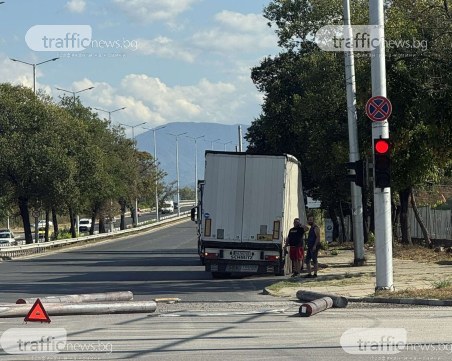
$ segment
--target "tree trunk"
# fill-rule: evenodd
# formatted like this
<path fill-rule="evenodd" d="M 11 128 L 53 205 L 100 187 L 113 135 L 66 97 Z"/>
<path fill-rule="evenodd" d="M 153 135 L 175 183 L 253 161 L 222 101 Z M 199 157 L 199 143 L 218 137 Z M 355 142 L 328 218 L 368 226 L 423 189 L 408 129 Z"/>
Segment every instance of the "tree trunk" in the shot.
<path fill-rule="evenodd" d="M 402 244 L 407 244 L 412 245 L 412 242 L 408 217 L 408 209 L 409 199 L 411 192 L 411 187 L 409 187 L 399 192 L 400 202 L 400 221 L 401 225 L 402 241 L 401 239 Z"/>
<path fill-rule="evenodd" d="M 33 237 L 31 231 L 29 214 L 28 203 L 28 199 L 23 197 L 19 197 L 18 199 L 18 203 L 20 212 L 23 222 L 25 237 L 26 244 L 32 244 L 33 242 Z"/>
<path fill-rule="evenodd" d="M 398 227 L 397 220 L 397 205 L 394 200 L 394 197 L 391 197 L 391 222 L 392 226 L 393 242 L 396 238 L 397 240 L 397 225 Z"/>
<path fill-rule="evenodd" d="M 329 206 L 328 209 L 329 216 L 333 223 L 333 242 L 335 242 L 338 240 L 339 232 L 339 224 L 337 219 L 337 215 L 335 210 L 333 206 Z"/>
<path fill-rule="evenodd" d="M 363 229 L 364 243 L 368 243 L 369 225 L 369 219 L 368 198 L 368 189 L 367 184 L 368 183 L 364 182 L 364 186 L 362 189 L 362 206 L 363 212 L 362 217 L 363 215 Z"/>
<path fill-rule="evenodd" d="M 132 225 L 136 225 L 137 223 L 137 222 L 135 218 L 135 207 L 130 207 L 131 216 L 132 220 Z"/>
<path fill-rule="evenodd" d="M 125 221 L 126 203 L 124 202 L 120 202 L 120 208 L 121 212 L 120 221 L 120 230 L 124 230 L 126 228 L 125 225 Z"/>
<path fill-rule="evenodd" d="M 76 238 L 77 236 L 75 221 L 75 218 L 76 216 L 72 208 L 69 208 L 70 224 L 70 230 L 72 238 Z"/>
<path fill-rule="evenodd" d="M 399 234 L 398 230 L 400 226 L 400 217 L 401 209 L 400 205 L 397 205 L 396 203 L 395 218 L 394 216 L 393 232 L 393 236 L 394 240 L 395 238 L 399 239 L 398 234 Z"/>
<path fill-rule="evenodd" d="M 94 233 L 96 218 L 98 210 L 97 208 L 96 208 L 92 210 L 91 221 L 91 226 L 89 232 L 90 235 L 93 235 Z"/>
<path fill-rule="evenodd" d="M 59 233 L 59 228 L 57 218 L 56 209 L 54 208 L 52 208 L 52 217 L 53 227 L 54 235 L 54 239 L 58 239 Z"/>
<path fill-rule="evenodd" d="M 103 215 L 99 217 L 99 233 L 106 233 L 105 218 Z"/>
<path fill-rule="evenodd" d="M 46 209 L 45 212 L 45 222 L 46 220 L 45 229 L 45 235 L 44 241 L 47 242 L 49 241 L 49 226 L 50 214 L 49 210 Z"/>
<path fill-rule="evenodd" d="M 340 208 L 340 216 L 339 214 L 341 225 L 341 234 L 342 242 L 347 242 L 348 240 L 346 236 L 345 227 L 344 216 L 341 202 L 338 204 L 340 205 L 339 210 Z"/>
<path fill-rule="evenodd" d="M 428 231 L 426 228 L 422 218 L 420 215 L 417 207 L 413 189 L 411 191 L 411 205 L 416 219 L 421 228 L 424 238 L 425 242 L 430 248 L 432 245 L 431 239 L 429 238 Z"/>

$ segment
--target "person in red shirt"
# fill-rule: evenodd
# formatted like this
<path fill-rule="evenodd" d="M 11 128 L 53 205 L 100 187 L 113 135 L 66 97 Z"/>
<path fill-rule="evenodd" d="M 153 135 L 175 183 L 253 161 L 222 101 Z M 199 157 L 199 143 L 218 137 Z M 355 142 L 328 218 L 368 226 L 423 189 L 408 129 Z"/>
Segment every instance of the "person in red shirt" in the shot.
<path fill-rule="evenodd" d="M 293 272 L 292 277 L 298 276 L 300 274 L 304 258 L 304 254 L 303 243 L 304 233 L 309 227 L 301 225 L 300 218 L 295 218 L 293 223 L 294 227 L 290 229 L 287 239 L 287 244 L 290 246 L 289 255 L 293 265 Z"/>

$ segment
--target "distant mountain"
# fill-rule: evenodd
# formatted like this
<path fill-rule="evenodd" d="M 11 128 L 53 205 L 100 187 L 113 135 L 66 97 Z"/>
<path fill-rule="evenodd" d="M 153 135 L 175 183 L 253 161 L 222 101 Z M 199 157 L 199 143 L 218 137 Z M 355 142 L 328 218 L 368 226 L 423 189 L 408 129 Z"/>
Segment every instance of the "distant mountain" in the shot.
<path fill-rule="evenodd" d="M 195 137 L 205 136 L 198 140 L 198 179 L 204 179 L 205 151 L 211 149 L 213 140 L 218 140 L 213 145 L 214 150 L 220 150 L 235 151 L 238 144 L 238 125 L 229 125 L 209 123 L 179 122 L 167 124 L 165 128 L 161 129 L 156 132 L 157 153 L 157 159 L 160 164 L 160 168 L 164 170 L 168 175 L 165 179 L 166 182 L 171 182 L 177 179 L 176 164 L 176 138 L 168 133 L 177 134 L 188 133 L 179 137 L 179 161 L 180 187 L 189 186 L 194 186 L 195 180 L 195 142 L 186 136 Z M 138 150 L 145 151 L 154 154 L 154 146 L 153 133 L 151 130 L 136 136 Z M 246 134 L 248 126 L 242 124 L 242 132 L 243 136 Z M 245 151 L 247 147 L 247 142 L 243 139 L 243 150 Z"/>

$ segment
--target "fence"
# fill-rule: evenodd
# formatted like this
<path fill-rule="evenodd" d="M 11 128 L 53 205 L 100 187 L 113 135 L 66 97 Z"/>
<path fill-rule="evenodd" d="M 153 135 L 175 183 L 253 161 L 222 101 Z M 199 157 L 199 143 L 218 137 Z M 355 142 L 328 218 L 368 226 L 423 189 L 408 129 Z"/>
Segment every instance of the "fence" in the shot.
<path fill-rule="evenodd" d="M 452 240 L 452 210 L 437 210 L 426 207 L 420 207 L 418 210 L 421 217 L 431 239 L 442 240 Z M 416 219 L 412 208 L 409 208 L 408 216 L 411 233 L 411 238 L 423 238 L 423 234 L 420 226 Z"/>

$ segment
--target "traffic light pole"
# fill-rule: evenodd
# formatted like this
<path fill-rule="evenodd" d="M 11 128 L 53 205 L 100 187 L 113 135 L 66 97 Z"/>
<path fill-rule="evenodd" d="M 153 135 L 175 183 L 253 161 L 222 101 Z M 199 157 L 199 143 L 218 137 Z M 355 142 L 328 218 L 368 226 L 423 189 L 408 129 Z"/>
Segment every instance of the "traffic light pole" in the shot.
<path fill-rule="evenodd" d="M 345 69 L 347 97 L 348 128 L 349 136 L 349 161 L 352 163 L 359 161 L 360 157 L 358 145 L 357 117 L 356 106 L 356 89 L 355 80 L 354 57 L 353 49 L 345 52 Z M 353 230 L 354 252 L 354 264 L 357 266 L 365 264 L 364 247 L 364 238 L 363 215 L 362 197 L 361 188 L 355 182 L 351 182 L 351 196 L 352 208 Z M 349 0 L 344 0 L 344 25 L 347 31 L 351 33 L 346 38 L 353 38 L 351 32 L 350 7 Z M 357 169 L 355 167 L 355 177 L 358 178 Z"/>
<path fill-rule="evenodd" d="M 391 202 L 391 187 L 381 188 L 374 187 L 374 208 L 375 230 L 376 270 L 376 290 L 394 290 L 393 279 L 392 246 Z M 385 64 L 384 21 L 383 0 L 369 0 L 370 16 L 370 25 L 377 25 L 379 43 L 377 47 L 372 50 L 371 57 L 372 89 L 372 96 L 382 96 L 386 97 L 386 77 Z M 373 122 L 372 127 L 372 139 L 389 138 L 389 131 L 388 120 Z"/>

